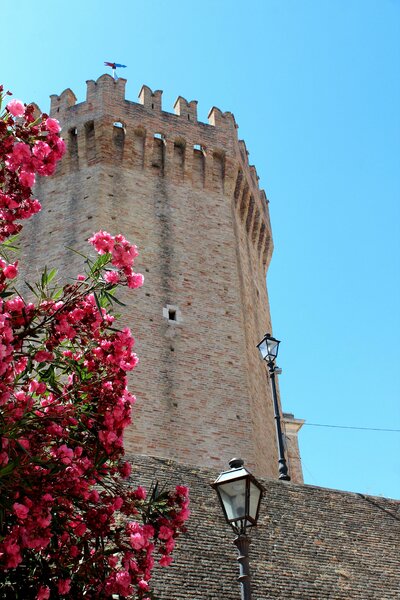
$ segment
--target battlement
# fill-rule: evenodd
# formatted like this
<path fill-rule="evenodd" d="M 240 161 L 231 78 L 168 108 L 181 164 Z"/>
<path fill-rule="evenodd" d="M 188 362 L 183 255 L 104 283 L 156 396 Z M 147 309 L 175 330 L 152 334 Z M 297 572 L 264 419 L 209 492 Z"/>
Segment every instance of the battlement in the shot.
<path fill-rule="evenodd" d="M 60 96 L 51 95 L 50 116 L 60 119 L 68 149 L 58 174 L 62 174 L 99 163 L 110 164 L 123 164 L 128 168 L 149 170 L 152 174 L 169 179 L 176 184 L 185 183 L 233 198 L 235 208 L 252 241 L 255 245 L 265 267 L 268 265 L 272 252 L 272 242 L 268 208 L 265 192 L 259 188 L 259 179 L 255 167 L 249 164 L 246 144 L 238 139 L 236 122 L 232 112 L 223 112 L 214 105 L 208 115 L 208 123 L 199 122 L 197 118 L 197 100 L 188 101 L 179 95 L 174 105 L 174 113 L 164 111 L 162 105 L 162 90 L 153 91 L 144 84 L 139 93 L 139 103 L 125 99 L 126 80 L 122 78 L 115 80 L 107 73 L 95 80 L 87 81 L 86 101 L 78 103 L 75 95 L 69 88 L 63 91 Z"/>
<path fill-rule="evenodd" d="M 125 98 L 125 89 L 127 80 L 122 78 L 115 80 L 109 74 L 104 74 L 96 80 L 87 80 L 87 87 L 86 103 L 93 108 L 104 106 L 110 107 L 124 101 L 133 103 Z M 163 112 L 167 115 L 175 114 L 183 119 L 193 123 L 197 123 L 197 100 L 189 101 L 179 95 L 173 106 L 174 113 L 165 112 L 162 107 L 162 90 L 153 91 L 148 86 L 143 85 L 138 95 L 140 105 L 150 111 Z M 71 89 L 67 88 L 59 95 L 51 95 L 50 115 L 62 119 L 69 109 L 76 106 L 81 111 L 85 103 L 77 103 L 77 98 Z M 229 112 L 222 112 L 218 107 L 212 107 L 208 115 L 208 124 L 221 129 L 238 129 L 233 114 Z"/>

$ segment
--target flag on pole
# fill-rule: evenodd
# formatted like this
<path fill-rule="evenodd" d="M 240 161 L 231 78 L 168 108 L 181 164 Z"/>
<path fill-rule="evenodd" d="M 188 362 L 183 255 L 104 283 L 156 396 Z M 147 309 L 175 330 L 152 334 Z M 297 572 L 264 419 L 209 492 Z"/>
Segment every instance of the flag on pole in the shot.
<path fill-rule="evenodd" d="M 111 67 L 113 71 L 113 74 L 114 80 L 117 80 L 118 78 L 116 71 L 117 68 L 126 68 L 126 65 L 121 64 L 113 62 L 104 62 L 105 65 Z"/>

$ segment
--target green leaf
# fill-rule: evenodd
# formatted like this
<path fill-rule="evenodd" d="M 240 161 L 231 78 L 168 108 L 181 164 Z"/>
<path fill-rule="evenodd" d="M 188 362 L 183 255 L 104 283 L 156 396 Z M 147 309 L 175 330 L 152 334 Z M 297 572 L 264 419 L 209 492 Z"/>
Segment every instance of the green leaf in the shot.
<path fill-rule="evenodd" d="M 42 274 L 41 279 L 41 284 L 42 288 L 45 288 L 47 284 L 48 280 L 47 266 L 46 266 Z"/>
<path fill-rule="evenodd" d="M 57 269 L 53 268 L 53 270 L 52 268 L 48 274 L 47 281 L 47 283 L 50 283 L 54 278 L 57 273 Z"/>
<path fill-rule="evenodd" d="M 36 297 L 39 297 L 39 295 L 35 289 L 26 281 L 24 282 L 25 284 Z"/>
<path fill-rule="evenodd" d="M 87 259 L 87 256 L 81 252 L 71 247 L 67 246 L 66 249 L 86 259 Z"/>
<path fill-rule="evenodd" d="M 111 305 L 114 301 L 115 302 L 119 305 L 124 307 L 127 305 L 121 301 L 107 291 L 104 291 L 104 293 L 107 298 L 110 301 Z"/>
<path fill-rule="evenodd" d="M 102 317 L 102 309 L 98 296 L 96 292 L 94 292 L 94 297 L 100 314 Z"/>
<path fill-rule="evenodd" d="M 14 462 L 11 462 L 1 469 L 0 470 L 0 477 L 3 477 L 10 474 L 14 469 L 15 465 L 16 466 Z"/>

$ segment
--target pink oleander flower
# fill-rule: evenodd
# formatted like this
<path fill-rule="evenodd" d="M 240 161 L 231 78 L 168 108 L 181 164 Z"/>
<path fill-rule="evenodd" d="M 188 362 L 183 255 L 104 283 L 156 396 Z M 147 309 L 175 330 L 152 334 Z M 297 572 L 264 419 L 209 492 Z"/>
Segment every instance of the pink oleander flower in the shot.
<path fill-rule="evenodd" d="M 56 133 L 60 132 L 61 128 L 59 123 L 57 119 L 51 118 L 47 118 L 45 122 L 45 125 L 46 129 L 52 133 Z"/>
<path fill-rule="evenodd" d="M 51 360 L 53 360 L 54 357 L 52 353 L 47 351 L 42 350 L 35 353 L 34 358 L 37 362 L 45 362 Z"/>
<path fill-rule="evenodd" d="M 28 144 L 22 142 L 18 142 L 13 146 L 11 155 L 9 155 L 10 159 L 15 167 L 16 168 L 27 162 L 31 160 L 31 150 Z"/>
<path fill-rule="evenodd" d="M 16 263 L 6 265 L 3 270 L 3 272 L 4 276 L 8 279 L 14 279 L 18 274 L 18 261 L 14 262 Z"/>
<path fill-rule="evenodd" d="M 168 553 L 170 554 L 173 550 L 175 546 L 175 539 L 171 537 L 170 539 L 166 540 L 165 544 L 165 548 Z"/>
<path fill-rule="evenodd" d="M 31 188 L 35 183 L 35 176 L 33 172 L 27 171 L 21 171 L 19 175 L 19 180 L 21 184 L 23 186 Z"/>
<path fill-rule="evenodd" d="M 124 462 L 123 464 L 119 466 L 119 471 L 120 475 L 124 478 L 128 478 L 130 476 L 131 472 L 131 466 L 129 462 Z"/>
<path fill-rule="evenodd" d="M 22 520 L 27 518 L 29 512 L 29 508 L 26 506 L 22 504 L 18 503 L 14 503 L 13 506 L 14 512 L 18 518 Z"/>
<path fill-rule="evenodd" d="M 41 586 L 38 592 L 36 600 L 48 600 L 50 597 L 50 590 L 48 586 Z"/>
<path fill-rule="evenodd" d="M 160 539 L 167 540 L 172 537 L 173 533 L 173 529 L 172 531 L 170 528 L 163 525 L 160 528 L 158 536 Z"/>
<path fill-rule="evenodd" d="M 70 448 L 65 444 L 62 444 L 53 454 L 59 458 L 63 464 L 71 464 L 74 454 L 73 450 Z M 93 490 L 94 493 L 97 490 Z"/>
<path fill-rule="evenodd" d="M 25 370 L 28 363 L 28 357 L 22 357 L 15 363 L 14 368 L 15 373 L 20 374 Z"/>
<path fill-rule="evenodd" d="M 168 566 L 172 563 L 173 559 L 173 556 L 163 555 L 161 559 L 159 560 L 159 564 L 164 567 Z"/>
<path fill-rule="evenodd" d="M 57 583 L 57 585 L 58 593 L 62 595 L 65 594 L 67 594 L 70 590 L 70 585 L 71 579 L 59 579 Z"/>
<path fill-rule="evenodd" d="M 115 271 L 109 271 L 104 274 L 104 280 L 108 283 L 113 284 L 117 284 L 120 278 L 118 273 Z"/>
<path fill-rule="evenodd" d="M 138 583 L 138 587 L 142 590 L 147 591 L 149 590 L 149 586 L 148 582 L 142 579 Z"/>
<path fill-rule="evenodd" d="M 138 486 L 134 492 L 136 498 L 140 500 L 145 500 L 147 495 L 147 492 L 145 488 L 141 486 Z"/>
<path fill-rule="evenodd" d="M 134 533 L 130 535 L 130 542 L 133 549 L 138 550 L 142 549 L 146 545 L 146 541 L 144 537 L 141 533 L 137 532 L 139 533 Z"/>
<path fill-rule="evenodd" d="M 46 142 L 39 140 L 40 141 L 36 141 L 33 147 L 32 152 L 35 157 L 42 160 L 46 158 L 52 151 L 50 147 Z"/>
<path fill-rule="evenodd" d="M 93 234 L 93 236 L 88 240 L 90 244 L 92 244 L 96 250 L 100 254 L 111 253 L 114 247 L 114 238 L 108 233 L 104 231 L 100 231 Z"/>
<path fill-rule="evenodd" d="M 144 281 L 144 277 L 142 274 L 138 273 L 132 273 L 131 275 L 127 275 L 127 280 L 129 289 L 134 289 L 143 286 Z"/>
<path fill-rule="evenodd" d="M 63 139 L 61 138 L 57 138 L 56 144 L 56 148 L 54 151 L 57 160 L 61 159 L 62 157 L 65 153 L 66 149 L 66 145 Z"/>
<path fill-rule="evenodd" d="M 25 107 L 23 103 L 19 100 L 15 99 L 9 102 L 6 106 L 6 108 L 10 114 L 14 116 L 14 117 L 18 117 L 22 116 L 25 112 Z"/>

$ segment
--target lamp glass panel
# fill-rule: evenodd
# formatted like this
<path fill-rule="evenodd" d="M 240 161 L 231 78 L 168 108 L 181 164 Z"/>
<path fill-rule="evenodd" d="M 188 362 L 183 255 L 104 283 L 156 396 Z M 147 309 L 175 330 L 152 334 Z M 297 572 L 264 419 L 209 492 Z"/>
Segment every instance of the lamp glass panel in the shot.
<path fill-rule="evenodd" d="M 271 358 L 275 358 L 277 357 L 279 342 L 275 340 L 271 339 L 267 339 L 266 344 L 268 348 L 268 354 Z"/>
<path fill-rule="evenodd" d="M 228 520 L 234 520 L 242 518 L 246 515 L 246 479 L 240 479 L 242 480 L 228 482 L 218 486 L 218 490 L 227 515 Z"/>
<path fill-rule="evenodd" d="M 258 347 L 262 358 L 264 361 L 268 356 L 268 347 L 265 339 L 259 345 Z"/>
<path fill-rule="evenodd" d="M 249 516 L 253 518 L 255 520 L 257 516 L 258 508 L 261 497 L 261 491 L 254 483 L 250 482 L 250 491 L 249 512 Z"/>
<path fill-rule="evenodd" d="M 218 478 L 215 483 L 219 484 L 223 482 L 231 481 L 235 481 L 243 477 L 247 477 L 248 473 L 248 471 L 243 467 L 233 470 L 226 471 L 220 474 Z M 243 485 L 245 486 L 244 482 Z"/>

